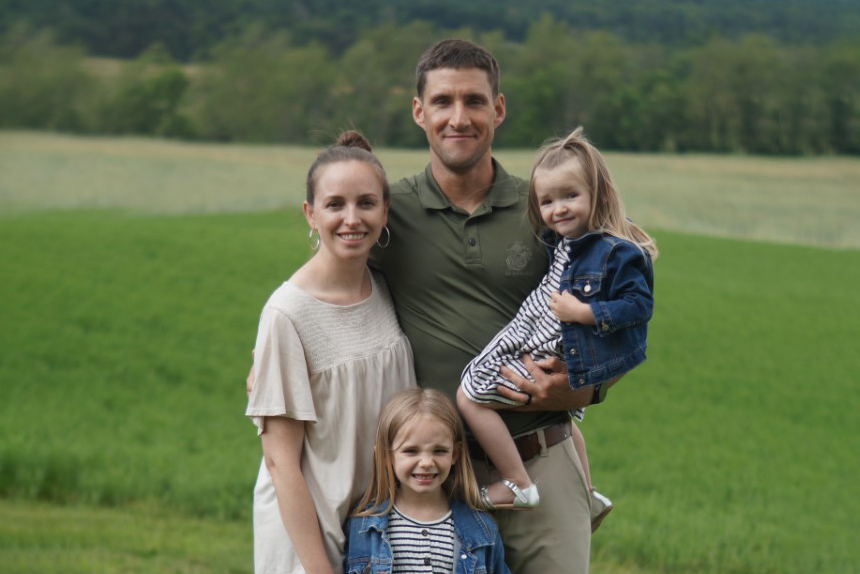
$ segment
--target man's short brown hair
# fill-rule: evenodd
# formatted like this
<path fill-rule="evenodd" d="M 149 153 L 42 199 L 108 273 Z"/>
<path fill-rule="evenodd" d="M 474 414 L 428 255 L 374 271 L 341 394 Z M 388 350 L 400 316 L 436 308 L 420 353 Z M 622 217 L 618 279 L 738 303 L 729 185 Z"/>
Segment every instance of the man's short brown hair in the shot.
<path fill-rule="evenodd" d="M 437 42 L 428 48 L 420 57 L 416 69 L 417 94 L 419 98 L 423 97 L 427 73 L 436 69 L 445 68 L 461 69 L 468 68 L 476 68 L 486 71 L 494 98 L 499 94 L 499 67 L 495 58 L 484 48 L 466 40 L 449 39 Z"/>

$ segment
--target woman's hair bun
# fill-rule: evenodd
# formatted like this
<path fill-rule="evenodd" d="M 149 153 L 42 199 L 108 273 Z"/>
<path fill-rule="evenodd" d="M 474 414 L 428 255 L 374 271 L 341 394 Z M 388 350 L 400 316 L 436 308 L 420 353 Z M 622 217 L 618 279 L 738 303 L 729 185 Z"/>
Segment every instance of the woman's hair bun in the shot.
<path fill-rule="evenodd" d="M 354 130 L 350 130 L 342 133 L 339 137 L 335 145 L 347 147 L 357 147 L 365 150 L 371 153 L 372 149 L 367 139 L 360 133 Z"/>
<path fill-rule="evenodd" d="M 307 191 L 306 200 L 308 204 L 313 205 L 314 201 L 317 182 L 317 172 L 321 166 L 342 162 L 359 162 L 368 164 L 375 170 L 383 189 L 383 198 L 387 203 L 389 199 L 389 189 L 384 169 L 378 158 L 373 154 L 369 142 L 359 131 L 349 130 L 342 133 L 334 144 L 326 148 L 319 153 L 308 171 L 306 186 Z"/>

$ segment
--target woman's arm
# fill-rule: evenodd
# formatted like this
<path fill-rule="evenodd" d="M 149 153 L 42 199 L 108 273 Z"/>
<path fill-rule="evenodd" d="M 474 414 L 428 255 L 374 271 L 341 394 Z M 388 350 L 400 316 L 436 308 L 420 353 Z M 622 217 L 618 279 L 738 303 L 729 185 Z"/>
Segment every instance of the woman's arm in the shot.
<path fill-rule="evenodd" d="M 334 574 L 325 549 L 315 508 L 304 477 L 301 471 L 301 458 L 304 436 L 304 421 L 280 417 L 266 417 L 265 422 L 265 429 L 261 436 L 265 463 L 272 478 L 283 523 L 301 563 L 308 574 Z"/>

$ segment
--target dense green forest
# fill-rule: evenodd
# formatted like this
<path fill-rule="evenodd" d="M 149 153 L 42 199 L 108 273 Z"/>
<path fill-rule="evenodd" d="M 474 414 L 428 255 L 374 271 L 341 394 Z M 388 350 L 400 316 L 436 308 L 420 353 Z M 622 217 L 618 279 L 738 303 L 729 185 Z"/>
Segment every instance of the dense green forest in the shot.
<path fill-rule="evenodd" d="M 524 41 L 532 22 L 544 13 L 579 30 L 603 30 L 615 34 L 625 42 L 654 43 L 671 46 L 699 45 L 715 34 L 729 39 L 753 32 L 763 33 L 779 41 L 792 44 L 824 44 L 835 38 L 860 35 L 860 2 L 853 0 L 536 0 L 526 3 L 519 0 L 366 0 L 359 2 L 329 0 L 0 0 L 0 34 L 8 31 L 14 22 L 25 21 L 35 28 L 52 28 L 59 43 L 82 45 L 91 55 L 134 58 L 155 42 L 162 44 L 174 59 L 185 62 L 205 54 L 227 36 L 234 35 L 251 23 L 260 24 L 265 31 L 289 30 L 295 45 L 303 46 L 315 40 L 339 55 L 356 42 L 365 30 L 384 24 L 402 26 L 419 19 L 444 29 L 470 28 L 477 31 L 498 31 L 513 42 Z"/>
<path fill-rule="evenodd" d="M 46 129 L 86 133 L 151 135 L 205 140 L 308 143 L 328 141 L 338 130 L 352 125 L 366 132 L 377 145 L 420 146 L 424 138 L 409 116 L 414 64 L 423 49 L 437 39 L 453 36 L 471 38 L 492 50 L 502 65 L 502 89 L 508 101 L 508 117 L 498 133 L 498 145 L 531 147 L 580 123 L 597 143 L 607 149 L 808 154 L 860 154 L 860 2 L 833 0 L 617 0 L 517 2 L 513 0 L 478 0 L 466 3 L 452 0 L 368 0 L 364 2 L 276 0 L 0 0 L 0 128 Z"/>

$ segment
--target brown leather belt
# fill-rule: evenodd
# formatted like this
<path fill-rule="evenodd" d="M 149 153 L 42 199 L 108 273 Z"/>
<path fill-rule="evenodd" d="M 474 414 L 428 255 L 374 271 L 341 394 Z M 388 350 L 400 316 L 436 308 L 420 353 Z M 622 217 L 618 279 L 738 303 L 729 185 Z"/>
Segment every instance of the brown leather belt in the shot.
<path fill-rule="evenodd" d="M 538 430 L 516 438 L 515 437 L 514 441 L 521 458 L 524 462 L 529 460 L 540 454 L 542 449 L 538 435 Z M 571 423 L 570 420 L 542 428 L 545 440 L 545 445 L 547 448 L 563 441 L 571 436 Z M 470 439 L 467 443 L 471 458 L 482 459 L 489 463 L 489 459 L 483 449 L 477 441 Z"/>

